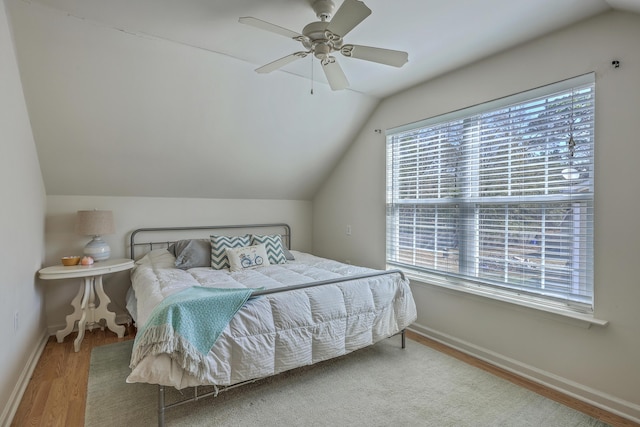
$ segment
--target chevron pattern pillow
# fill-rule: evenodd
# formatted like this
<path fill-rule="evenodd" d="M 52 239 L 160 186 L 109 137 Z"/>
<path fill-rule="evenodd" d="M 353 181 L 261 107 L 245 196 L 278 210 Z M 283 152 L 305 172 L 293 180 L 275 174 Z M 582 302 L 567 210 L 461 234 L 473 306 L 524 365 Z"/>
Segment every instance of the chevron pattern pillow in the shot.
<path fill-rule="evenodd" d="M 266 249 L 268 257 L 270 264 L 283 264 L 287 261 L 285 255 L 283 248 L 282 240 L 280 235 L 251 235 L 251 245 L 265 244 Z"/>
<path fill-rule="evenodd" d="M 251 236 L 247 234 L 242 236 L 228 236 L 212 235 L 210 236 L 211 242 L 211 267 L 218 270 L 220 269 L 229 268 L 230 266 L 225 250 L 228 248 L 233 248 L 250 246 Z"/>

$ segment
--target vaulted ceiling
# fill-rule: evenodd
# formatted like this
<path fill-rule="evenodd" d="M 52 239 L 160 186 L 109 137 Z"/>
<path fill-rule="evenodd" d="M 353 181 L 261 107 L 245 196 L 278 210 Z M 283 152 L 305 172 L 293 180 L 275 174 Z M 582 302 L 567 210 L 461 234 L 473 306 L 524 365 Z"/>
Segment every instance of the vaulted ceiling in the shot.
<path fill-rule="evenodd" d="M 640 0 L 402 0 L 398 1 L 364 0 L 373 13 L 345 37 L 349 43 L 407 51 L 410 61 L 400 68 L 335 55 L 351 85 L 347 90 L 331 91 L 317 60 L 310 55 L 269 74 L 257 74 L 255 68 L 305 48 L 293 40 L 237 22 L 239 17 L 251 16 L 297 32 L 316 18 L 309 0 L 7 0 L 21 74 L 47 195 L 148 196 L 226 198 L 310 199 L 381 100 L 381 99 L 478 60 L 613 8 L 640 13 Z M 334 0 L 338 8 L 343 0 Z"/>

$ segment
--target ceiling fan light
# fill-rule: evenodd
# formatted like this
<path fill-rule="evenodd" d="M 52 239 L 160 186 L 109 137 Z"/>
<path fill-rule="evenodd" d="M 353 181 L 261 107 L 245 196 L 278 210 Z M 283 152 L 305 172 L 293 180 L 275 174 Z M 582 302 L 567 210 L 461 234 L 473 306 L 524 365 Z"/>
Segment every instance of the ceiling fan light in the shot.
<path fill-rule="evenodd" d="M 328 44 L 324 43 L 317 43 L 314 48 L 314 53 L 315 57 L 322 60 L 328 57 L 332 50 L 330 46 Z"/>

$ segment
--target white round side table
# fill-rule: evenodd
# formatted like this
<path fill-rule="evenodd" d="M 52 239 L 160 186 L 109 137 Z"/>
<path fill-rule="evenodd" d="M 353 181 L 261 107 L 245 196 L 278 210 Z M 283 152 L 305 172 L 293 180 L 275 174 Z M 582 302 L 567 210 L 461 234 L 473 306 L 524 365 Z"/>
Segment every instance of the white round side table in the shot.
<path fill-rule="evenodd" d="M 81 265 L 71 266 L 56 265 L 44 268 L 39 271 L 40 278 L 44 280 L 53 280 L 75 278 L 82 279 L 79 290 L 71 304 L 74 308 L 74 312 L 66 316 L 66 327 L 55 333 L 58 343 L 63 342 L 64 338 L 71 333 L 76 321 L 78 321 L 78 335 L 74 342 L 74 351 L 78 352 L 85 333 L 85 327 L 88 326 L 90 330 L 103 319 L 106 321 L 106 326 L 120 338 L 124 337 L 125 327 L 115 323 L 115 313 L 108 310 L 108 305 L 111 301 L 104 291 L 102 280 L 103 275 L 131 269 L 135 265 L 131 259 L 109 259 L 86 266 Z M 96 293 L 99 300 L 99 306 L 95 305 Z"/>

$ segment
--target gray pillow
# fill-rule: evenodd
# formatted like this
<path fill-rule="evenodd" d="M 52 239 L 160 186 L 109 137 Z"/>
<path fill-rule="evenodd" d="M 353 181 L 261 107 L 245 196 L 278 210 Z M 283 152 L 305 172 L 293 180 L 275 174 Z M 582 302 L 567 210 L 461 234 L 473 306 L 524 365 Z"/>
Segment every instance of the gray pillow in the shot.
<path fill-rule="evenodd" d="M 284 244 L 283 244 L 282 248 L 286 259 L 290 261 L 295 260 L 295 258 L 289 251 Z"/>
<path fill-rule="evenodd" d="M 187 240 L 181 240 L 176 242 L 167 249 L 176 256 L 175 267 L 182 269 L 187 269 L 197 267 L 211 267 L 211 247 L 209 239 L 189 239 Z"/>

